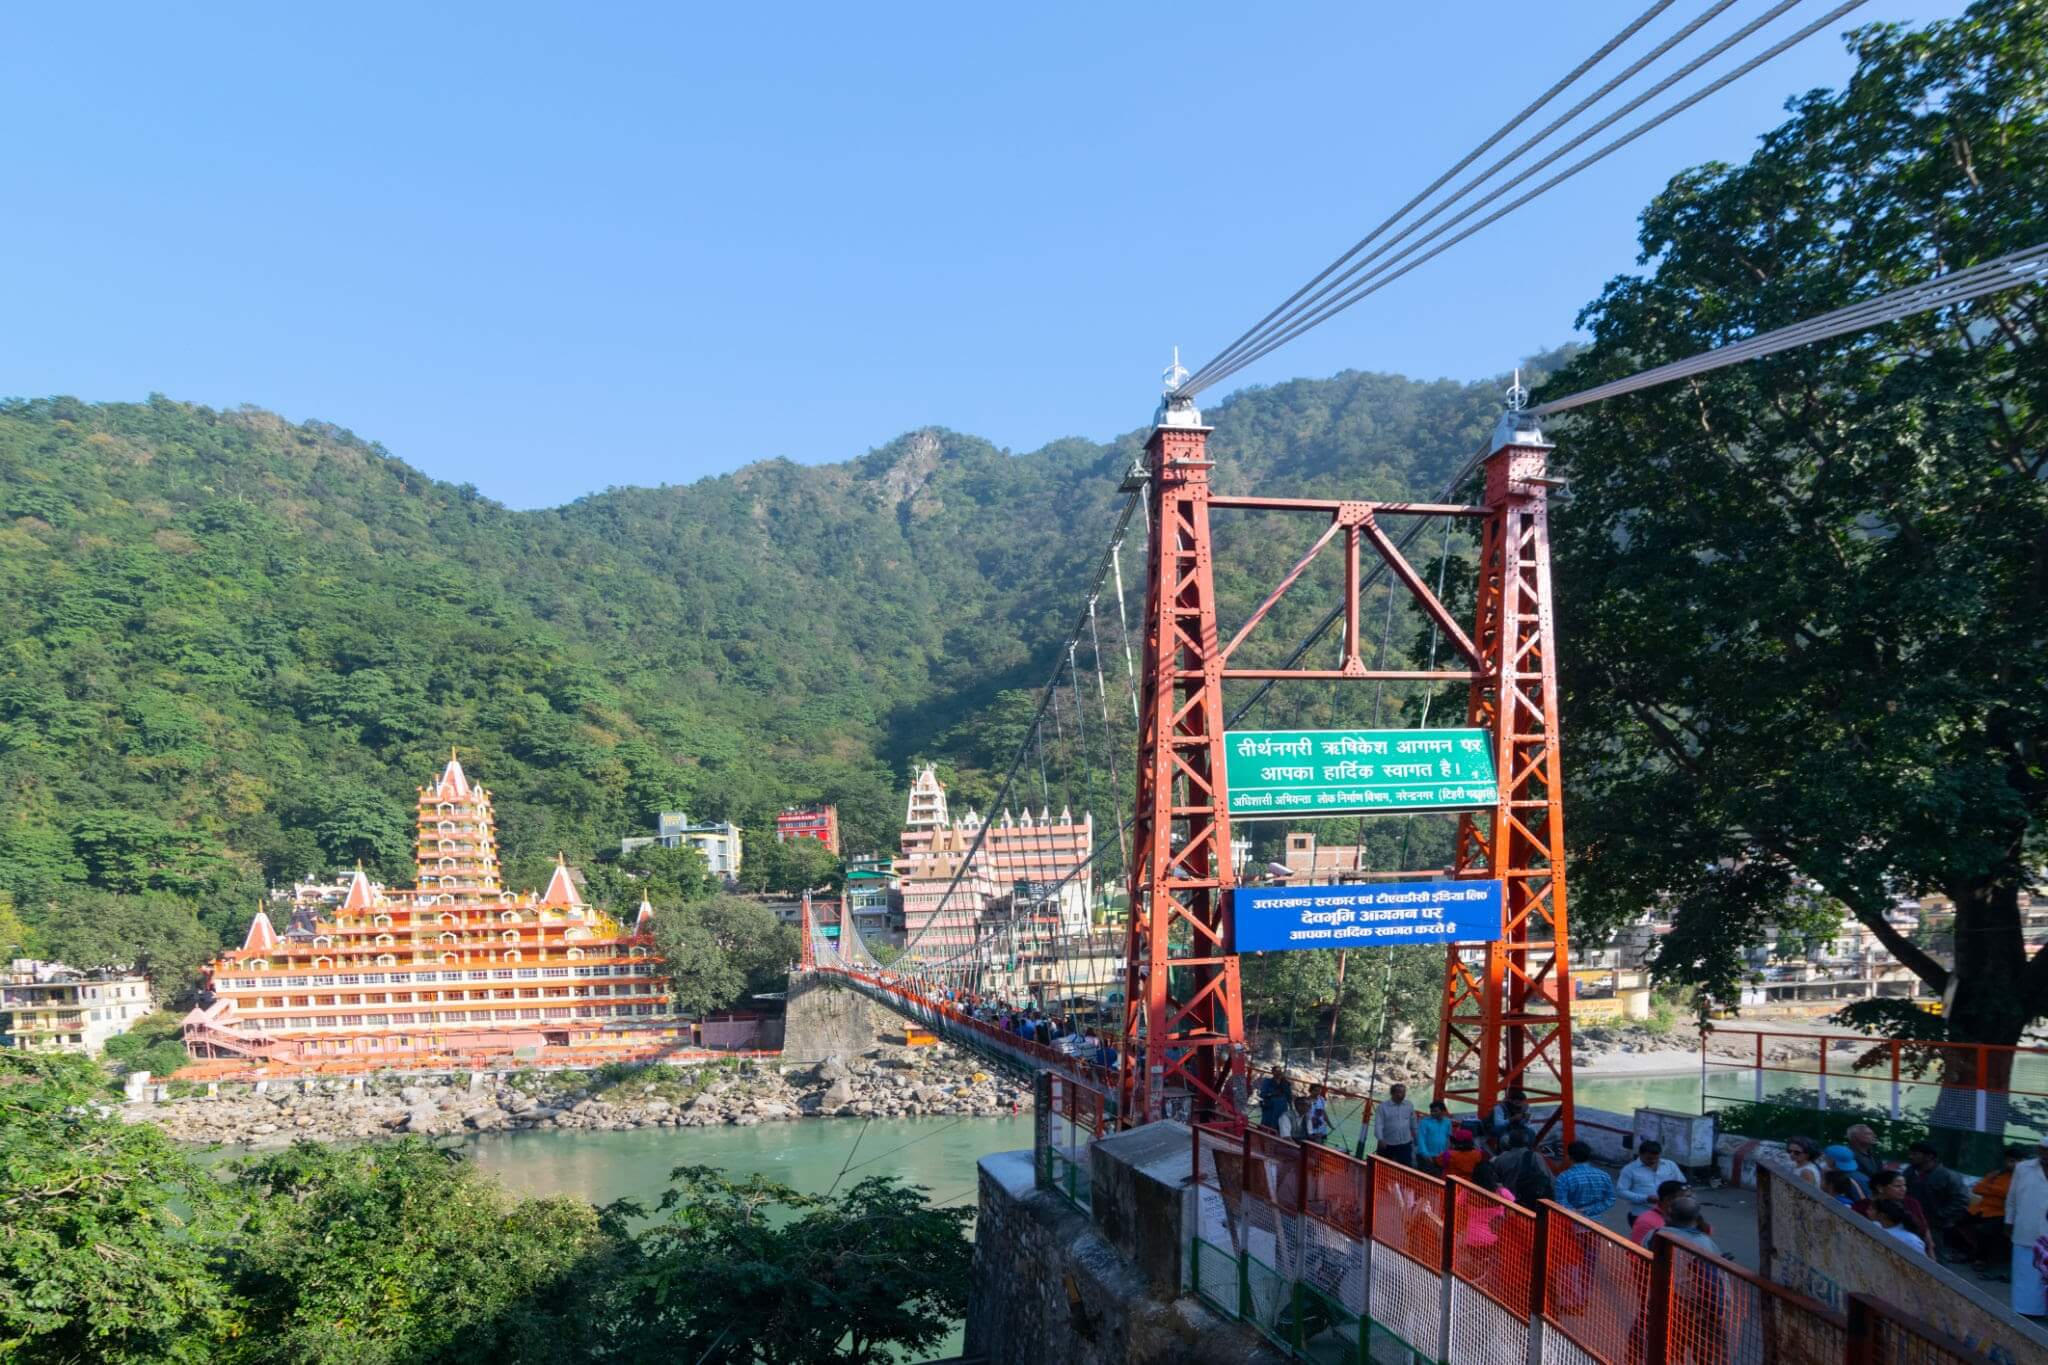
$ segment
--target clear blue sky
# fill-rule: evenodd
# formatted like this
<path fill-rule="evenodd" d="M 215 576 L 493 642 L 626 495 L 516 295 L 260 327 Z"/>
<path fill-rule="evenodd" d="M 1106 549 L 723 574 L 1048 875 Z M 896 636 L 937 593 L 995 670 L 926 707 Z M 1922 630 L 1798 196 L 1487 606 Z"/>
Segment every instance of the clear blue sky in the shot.
<path fill-rule="evenodd" d="M 1110 436 L 1147 420 L 1170 345 L 1202 360 L 1637 12 L 1641 3 L 1382 5 L 1353 4 L 640 6 L 21 5 L 0 20 L 0 124 L 9 130 L 0 255 L 9 269 L 0 342 L 0 394 L 245 403 L 348 426 L 423 468 L 519 506 L 550 505 L 608 485 L 687 481 L 759 459 L 844 460 L 921 424 L 945 424 L 1023 450 L 1060 435 Z M 1576 310 L 1634 257 L 1634 215 L 1672 170 L 1709 158 L 1742 158 L 1792 92 L 1839 81 L 1850 67 L 1839 40 L 1818 36 L 1572 184 L 1482 234 L 1242 377 L 1253 382 L 1358 367 L 1473 378 L 1571 335 Z M 1852 20 L 1939 18 L 1961 7 L 1874 0 Z"/>

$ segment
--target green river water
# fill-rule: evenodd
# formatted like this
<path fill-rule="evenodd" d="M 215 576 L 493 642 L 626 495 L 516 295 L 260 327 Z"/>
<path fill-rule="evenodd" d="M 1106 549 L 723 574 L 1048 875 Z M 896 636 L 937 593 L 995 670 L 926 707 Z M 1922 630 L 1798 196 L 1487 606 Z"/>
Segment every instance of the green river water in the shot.
<path fill-rule="evenodd" d="M 885 1173 L 925 1187 L 935 1202 L 972 1201 L 976 1186 L 975 1162 L 985 1154 L 1030 1146 L 1032 1122 L 1026 1117 L 952 1119 L 936 1118 L 874 1120 L 865 1126 L 853 1120 L 783 1122 L 755 1126 L 615 1131 L 540 1131 L 481 1135 L 464 1148 L 516 1192 L 535 1195 L 568 1194 L 599 1204 L 626 1197 L 651 1204 L 667 1185 L 669 1172 L 679 1164 L 707 1164 L 740 1176 L 759 1172 L 805 1192 L 825 1192 L 846 1166 L 845 1181 Z M 1701 1088 L 1697 1073 L 1682 1076 L 1609 1078 L 1583 1081 L 1577 1086 L 1580 1104 L 1626 1113 L 1640 1105 L 1697 1112 Z"/>

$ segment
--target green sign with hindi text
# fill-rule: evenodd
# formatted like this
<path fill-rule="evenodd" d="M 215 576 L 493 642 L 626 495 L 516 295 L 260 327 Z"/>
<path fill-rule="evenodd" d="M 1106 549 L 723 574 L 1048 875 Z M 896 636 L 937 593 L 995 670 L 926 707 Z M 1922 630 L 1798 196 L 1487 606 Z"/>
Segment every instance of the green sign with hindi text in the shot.
<path fill-rule="evenodd" d="M 1454 729 L 1234 731 L 1225 734 L 1227 805 L 1233 818 L 1250 819 L 1454 809 L 1493 805 L 1497 800 L 1496 772 L 1488 732 L 1477 728 Z"/>

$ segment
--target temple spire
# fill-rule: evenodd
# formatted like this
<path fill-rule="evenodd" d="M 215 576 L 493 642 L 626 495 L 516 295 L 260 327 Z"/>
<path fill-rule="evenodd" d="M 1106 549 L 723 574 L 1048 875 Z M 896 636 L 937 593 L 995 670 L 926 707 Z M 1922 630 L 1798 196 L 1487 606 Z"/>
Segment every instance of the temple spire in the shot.
<path fill-rule="evenodd" d="M 635 934 L 650 933 L 654 915 L 654 909 L 643 891 L 643 896 L 638 908 L 634 929 Z"/>
<path fill-rule="evenodd" d="M 573 882 L 563 854 L 558 853 L 558 862 L 540 902 L 541 907 L 552 908 L 580 908 L 583 903 Z"/>
<path fill-rule="evenodd" d="M 445 799 L 463 799 L 469 796 L 470 788 L 465 774 L 458 759 L 456 749 L 451 745 L 450 757 L 436 788 L 436 796 Z"/>
<path fill-rule="evenodd" d="M 359 859 L 349 885 L 348 894 L 341 908 L 345 911 L 362 911 L 370 909 L 374 902 L 372 886 Z"/>
<path fill-rule="evenodd" d="M 269 951 L 277 947 L 278 939 L 266 911 L 259 907 L 249 927 L 243 947 L 243 951 Z"/>

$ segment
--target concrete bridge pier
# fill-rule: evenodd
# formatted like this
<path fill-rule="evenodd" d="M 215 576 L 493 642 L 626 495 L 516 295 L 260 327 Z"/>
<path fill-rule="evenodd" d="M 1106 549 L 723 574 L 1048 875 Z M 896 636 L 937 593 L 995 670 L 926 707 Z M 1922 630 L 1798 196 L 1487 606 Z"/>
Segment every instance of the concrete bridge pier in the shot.
<path fill-rule="evenodd" d="M 1084 1210 L 1039 1182 L 1031 1150 L 986 1156 L 979 1164 L 979 1206 L 965 1342 L 965 1353 L 997 1365 L 1265 1365 L 1280 1365 L 1289 1358 L 1247 1325 L 1226 1320 L 1185 1290 L 1187 1243 L 1193 1212 L 1191 1133 L 1184 1125 L 1167 1120 L 1102 1139 L 1090 1151 L 1092 1206 Z"/>
<path fill-rule="evenodd" d="M 844 1058 L 859 1056 L 886 1042 L 902 1043 L 905 1020 L 860 992 L 821 972 L 793 972 L 788 979 L 782 1056 L 785 1064 L 811 1064 L 833 1056 Z"/>

